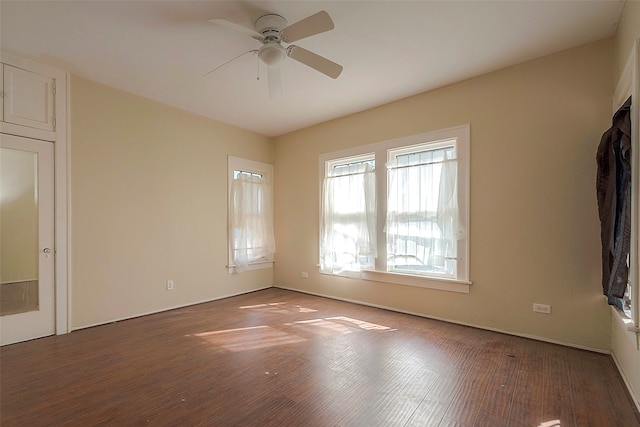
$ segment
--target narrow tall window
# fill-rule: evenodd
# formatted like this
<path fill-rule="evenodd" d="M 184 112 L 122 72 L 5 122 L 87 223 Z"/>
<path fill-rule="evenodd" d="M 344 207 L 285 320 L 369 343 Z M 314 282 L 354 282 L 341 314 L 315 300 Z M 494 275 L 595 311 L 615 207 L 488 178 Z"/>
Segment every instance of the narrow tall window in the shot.
<path fill-rule="evenodd" d="M 229 266 L 239 272 L 262 267 L 270 267 L 274 259 L 275 243 L 273 225 L 272 186 L 272 169 L 270 165 L 229 156 L 229 253 L 230 257 Z"/>
<path fill-rule="evenodd" d="M 345 158 L 327 162 L 323 187 L 321 230 L 320 267 L 323 272 L 338 274 L 347 274 L 358 272 L 364 268 L 373 268 L 376 255 L 376 207 L 375 162 L 373 155 L 366 155 L 355 158 Z"/>

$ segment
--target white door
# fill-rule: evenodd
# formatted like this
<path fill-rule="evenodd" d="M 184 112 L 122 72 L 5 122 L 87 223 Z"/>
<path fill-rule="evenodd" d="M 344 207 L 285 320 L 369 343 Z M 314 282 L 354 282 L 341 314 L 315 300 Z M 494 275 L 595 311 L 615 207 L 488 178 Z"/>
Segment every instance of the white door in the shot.
<path fill-rule="evenodd" d="M 54 280 L 54 180 L 53 143 L 20 137 L 0 134 L 0 344 L 4 345 L 55 334 Z"/>

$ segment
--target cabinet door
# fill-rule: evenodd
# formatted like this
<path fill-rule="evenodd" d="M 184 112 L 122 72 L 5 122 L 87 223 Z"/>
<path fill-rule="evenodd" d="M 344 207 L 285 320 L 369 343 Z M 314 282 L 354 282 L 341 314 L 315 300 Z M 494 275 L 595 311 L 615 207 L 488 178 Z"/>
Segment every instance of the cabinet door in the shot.
<path fill-rule="evenodd" d="M 4 121 L 4 115 L 3 111 L 4 107 L 4 99 L 5 95 L 4 90 L 4 79 L 3 75 L 4 71 L 4 65 L 0 63 L 0 121 Z"/>
<path fill-rule="evenodd" d="M 18 68 L 5 64 L 3 76 L 4 90 L 4 122 L 50 131 L 54 131 L 54 87 L 55 79 L 33 72 Z"/>

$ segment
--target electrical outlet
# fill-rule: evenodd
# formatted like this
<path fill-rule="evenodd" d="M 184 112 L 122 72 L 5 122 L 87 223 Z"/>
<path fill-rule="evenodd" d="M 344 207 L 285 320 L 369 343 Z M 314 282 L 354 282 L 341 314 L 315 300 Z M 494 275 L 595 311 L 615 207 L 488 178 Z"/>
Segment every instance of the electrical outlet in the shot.
<path fill-rule="evenodd" d="M 533 306 L 533 311 L 536 312 L 546 314 L 551 314 L 551 307 L 550 305 L 534 303 Z"/>
<path fill-rule="evenodd" d="M 301 272 L 301 278 L 307 278 L 309 277 L 308 272 Z"/>
<path fill-rule="evenodd" d="M 166 289 L 167 291 L 171 291 L 174 290 L 174 281 L 172 280 L 167 280 L 166 285 Z"/>

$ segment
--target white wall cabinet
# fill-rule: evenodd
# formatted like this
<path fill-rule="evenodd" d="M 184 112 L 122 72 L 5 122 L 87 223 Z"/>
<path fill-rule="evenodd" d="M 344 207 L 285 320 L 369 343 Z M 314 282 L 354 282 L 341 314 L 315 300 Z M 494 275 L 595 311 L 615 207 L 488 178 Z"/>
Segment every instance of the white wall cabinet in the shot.
<path fill-rule="evenodd" d="M 4 133 L 49 141 L 56 141 L 56 95 L 57 89 L 55 73 L 49 72 L 47 67 L 36 64 L 18 63 L 9 63 L 3 54 L 0 77 L 0 91 L 2 98 L 0 113 L 0 131 Z"/>
<path fill-rule="evenodd" d="M 4 116 L 4 76 L 3 78 L 4 72 L 4 65 L 0 66 L 0 116 L 0 120 L 3 120 Z"/>
<path fill-rule="evenodd" d="M 19 125 L 51 131 L 55 130 L 54 98 L 55 94 L 55 79 L 35 72 L 3 64 L 3 121 Z"/>

